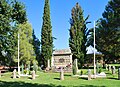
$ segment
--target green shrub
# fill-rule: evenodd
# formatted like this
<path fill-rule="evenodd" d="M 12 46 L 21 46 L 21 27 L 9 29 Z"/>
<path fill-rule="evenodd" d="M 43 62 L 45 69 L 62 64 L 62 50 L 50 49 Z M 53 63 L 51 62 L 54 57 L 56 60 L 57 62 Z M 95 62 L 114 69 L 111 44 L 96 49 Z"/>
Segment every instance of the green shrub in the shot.
<path fill-rule="evenodd" d="M 24 70 L 24 74 L 27 74 L 27 70 Z"/>

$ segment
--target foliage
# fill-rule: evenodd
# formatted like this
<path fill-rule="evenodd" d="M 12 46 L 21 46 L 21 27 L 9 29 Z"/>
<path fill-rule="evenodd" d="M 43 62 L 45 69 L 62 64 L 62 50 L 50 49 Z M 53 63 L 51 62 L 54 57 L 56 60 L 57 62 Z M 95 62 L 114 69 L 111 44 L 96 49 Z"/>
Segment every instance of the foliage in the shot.
<path fill-rule="evenodd" d="M 88 29 L 86 28 L 86 24 L 89 23 L 85 21 L 88 19 L 88 16 L 85 20 L 83 16 L 83 11 L 79 5 L 80 4 L 76 3 L 76 6 L 72 8 L 72 12 L 71 14 L 72 18 L 70 20 L 70 24 L 71 26 L 69 31 L 70 31 L 69 45 L 71 50 L 73 54 L 73 59 L 78 59 L 78 63 L 80 63 L 79 66 L 82 66 L 84 62 L 84 58 L 86 57 L 86 47 L 87 37 L 89 33 Z"/>
<path fill-rule="evenodd" d="M 41 34 L 41 55 L 44 67 L 47 67 L 47 60 L 50 59 L 51 59 L 53 50 L 53 44 L 52 29 L 50 17 L 50 11 L 49 0 L 45 0 L 44 12 L 43 17 L 43 22 Z"/>
<path fill-rule="evenodd" d="M 0 47 L 0 57 L 2 64 L 7 65 L 11 64 L 13 61 L 14 63 L 13 59 L 13 55 L 14 55 L 17 43 L 17 39 L 16 39 L 14 34 L 17 32 L 16 28 L 16 24 L 22 23 L 26 21 L 27 20 L 26 17 L 26 13 L 25 8 L 23 4 L 15 0 L 0 0 L 0 19 L 1 17 L 0 22 L 0 45 L 1 43 Z M 1 52 L 4 52 L 5 55 L 4 56 Z M 21 17 L 22 15 L 22 18 L 18 18 L 16 17 Z"/>
<path fill-rule="evenodd" d="M 104 55 L 104 60 L 107 62 L 105 63 L 116 60 L 119 58 L 120 58 L 120 22 L 119 24 L 120 18 L 120 0 L 110 0 L 106 6 L 105 10 L 102 15 L 103 17 L 104 18 L 100 18 L 97 22 L 96 27 L 97 25 L 96 30 L 96 49 L 100 52 L 102 52 L 105 56 Z M 89 44 L 90 42 L 93 47 L 93 32 L 92 35 L 89 39 Z"/>
<path fill-rule="evenodd" d="M 34 30 L 33 29 L 32 35 L 33 39 L 33 43 L 31 44 L 33 44 L 33 48 L 36 56 L 36 60 L 37 60 L 39 65 L 41 65 L 41 61 L 42 62 L 40 58 L 40 43 L 39 39 L 35 36 Z"/>
<path fill-rule="evenodd" d="M 27 23 L 22 24 L 18 25 L 19 32 L 20 36 L 20 62 L 24 64 L 28 64 L 33 61 L 35 60 L 35 55 L 32 43 L 33 40 L 32 35 L 32 28 L 30 24 L 30 23 L 27 22 Z"/>

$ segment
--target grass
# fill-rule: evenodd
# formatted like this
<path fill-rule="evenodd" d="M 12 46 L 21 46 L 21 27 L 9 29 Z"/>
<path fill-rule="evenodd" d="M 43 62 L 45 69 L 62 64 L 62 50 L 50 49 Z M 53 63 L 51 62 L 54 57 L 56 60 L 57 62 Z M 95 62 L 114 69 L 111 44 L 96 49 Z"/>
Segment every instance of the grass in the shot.
<path fill-rule="evenodd" d="M 109 64 L 107 65 L 116 66 L 120 66 L 120 64 Z"/>
<path fill-rule="evenodd" d="M 59 75 L 61 74 L 57 73 L 47 73 L 39 72 L 38 74 L 39 76 L 35 78 L 37 79 L 33 80 L 31 78 L 25 77 L 17 78 L 15 79 L 11 78 L 11 74 L 13 73 L 9 72 L 8 73 L 4 73 L 2 77 L 0 77 L 0 87 L 120 87 L 120 80 L 116 79 L 118 78 L 117 73 L 116 75 L 112 75 L 108 72 L 106 72 L 107 74 L 107 78 L 101 78 L 93 79 L 89 81 L 88 82 L 87 78 L 84 78 L 72 77 L 72 74 L 65 73 L 64 75 L 65 80 L 62 81 L 58 78 L 60 77 Z"/>

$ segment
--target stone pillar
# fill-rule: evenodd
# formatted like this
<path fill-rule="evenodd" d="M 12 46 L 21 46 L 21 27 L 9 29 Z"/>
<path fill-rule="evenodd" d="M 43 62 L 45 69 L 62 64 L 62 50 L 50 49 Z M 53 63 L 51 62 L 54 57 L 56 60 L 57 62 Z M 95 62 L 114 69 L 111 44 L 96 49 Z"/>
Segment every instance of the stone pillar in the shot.
<path fill-rule="evenodd" d="M 13 74 L 13 79 L 17 78 L 16 77 L 16 69 L 14 69 Z"/>
<path fill-rule="evenodd" d="M 35 71 L 33 69 L 32 74 L 32 78 L 34 81 L 35 77 Z"/>
<path fill-rule="evenodd" d="M 54 56 L 52 55 L 51 63 L 51 67 L 54 66 Z"/>
<path fill-rule="evenodd" d="M 91 80 L 91 71 L 92 70 L 88 69 L 88 80 Z"/>
<path fill-rule="evenodd" d="M 105 64 L 106 70 L 108 70 L 108 66 L 109 65 Z"/>
<path fill-rule="evenodd" d="M 108 71 L 111 71 L 111 66 L 109 64 L 108 69 Z"/>
<path fill-rule="evenodd" d="M 47 68 L 50 68 L 50 60 L 48 58 L 47 63 Z"/>
<path fill-rule="evenodd" d="M 60 74 L 60 80 L 64 80 L 64 72 L 62 68 L 61 67 Z"/>
<path fill-rule="evenodd" d="M 0 71 L 0 78 L 1 76 L 1 69 Z"/>
<path fill-rule="evenodd" d="M 120 80 L 120 66 L 118 69 L 118 80 Z"/>
<path fill-rule="evenodd" d="M 75 59 L 75 62 L 76 70 L 78 73 L 78 66 L 77 59 Z"/>
<path fill-rule="evenodd" d="M 112 66 L 112 74 L 115 74 L 115 66 Z"/>

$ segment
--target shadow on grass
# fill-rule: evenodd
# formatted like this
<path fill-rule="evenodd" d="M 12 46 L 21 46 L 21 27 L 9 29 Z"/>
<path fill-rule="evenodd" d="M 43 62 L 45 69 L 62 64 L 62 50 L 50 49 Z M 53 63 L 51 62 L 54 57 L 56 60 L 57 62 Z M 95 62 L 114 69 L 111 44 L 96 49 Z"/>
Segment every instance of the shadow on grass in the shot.
<path fill-rule="evenodd" d="M 21 81 L 19 82 L 12 82 L 0 81 L 0 87 L 68 87 L 66 86 L 59 85 L 57 86 L 53 84 L 40 84 L 34 83 L 36 84 L 22 82 Z M 83 85 L 81 86 L 68 86 L 71 87 L 106 87 L 104 86 L 99 86 L 87 85 Z"/>
<path fill-rule="evenodd" d="M 53 84 L 38 84 L 34 83 L 36 84 L 22 82 L 21 81 L 19 82 L 12 82 L 0 81 L 0 87 L 66 87 L 64 86 L 60 86 L 62 85 L 57 86 Z"/>
<path fill-rule="evenodd" d="M 64 74 L 64 76 L 72 76 L 69 74 Z"/>
<path fill-rule="evenodd" d="M 83 77 L 79 77 L 79 79 L 88 80 L 88 78 Z"/>
<path fill-rule="evenodd" d="M 110 77 L 106 78 L 109 79 L 118 80 L 118 78 Z"/>
<path fill-rule="evenodd" d="M 104 86 L 97 86 L 89 85 L 85 85 L 83 86 L 72 86 L 75 87 L 106 87 Z"/>
<path fill-rule="evenodd" d="M 56 80 L 60 80 L 60 78 L 53 78 Z"/>

